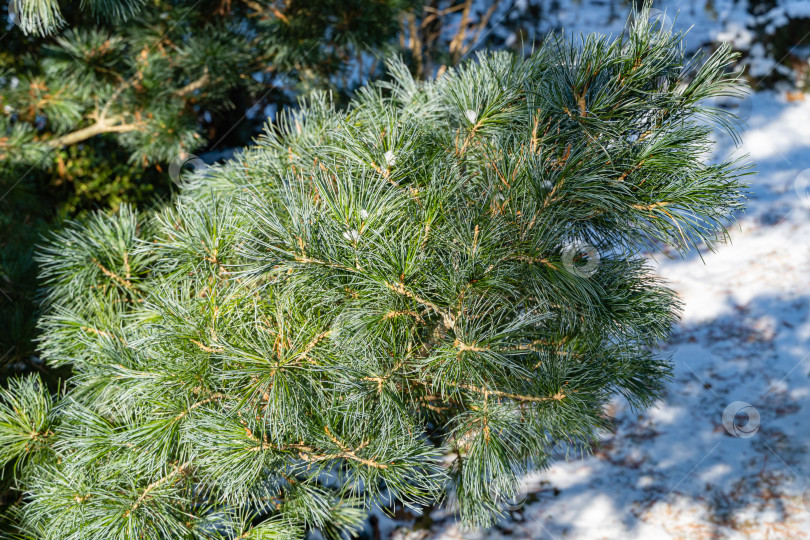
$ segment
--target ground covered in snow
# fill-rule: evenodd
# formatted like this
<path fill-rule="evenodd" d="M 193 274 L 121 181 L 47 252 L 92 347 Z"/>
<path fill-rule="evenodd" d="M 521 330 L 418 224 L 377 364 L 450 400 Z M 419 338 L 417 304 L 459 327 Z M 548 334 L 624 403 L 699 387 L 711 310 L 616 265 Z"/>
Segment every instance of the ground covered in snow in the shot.
<path fill-rule="evenodd" d="M 446 540 L 462 538 L 603 539 L 799 539 L 810 537 L 810 316 L 810 101 L 789 102 L 783 93 L 772 91 L 754 94 L 745 106 L 751 111 L 741 150 L 726 136 L 719 136 L 719 153 L 748 153 L 758 173 L 748 178 L 752 183 L 747 211 L 739 216 L 739 224 L 730 230 L 731 244 L 686 259 L 657 257 L 656 269 L 682 297 L 685 308 L 682 320 L 663 353 L 672 355 L 675 373 L 660 404 L 639 414 L 617 399 L 609 411 L 615 418 L 615 432 L 606 435 L 592 457 L 558 462 L 549 469 L 524 479 L 526 494 L 507 520 L 491 531 L 476 533 L 459 531 L 452 516 L 435 511 L 414 521 L 399 522 L 393 538 Z M 385 527 L 382 537 L 390 537 L 392 527 Z"/>

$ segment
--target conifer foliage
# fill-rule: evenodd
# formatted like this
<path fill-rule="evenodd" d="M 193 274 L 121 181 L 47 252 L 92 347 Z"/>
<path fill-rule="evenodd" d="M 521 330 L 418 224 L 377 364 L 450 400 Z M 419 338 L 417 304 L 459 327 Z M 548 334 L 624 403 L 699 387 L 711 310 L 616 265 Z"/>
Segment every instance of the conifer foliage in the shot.
<path fill-rule="evenodd" d="M 158 538 L 300 538 L 313 528 L 332 538 L 358 531 L 370 506 L 400 504 L 419 508 L 442 500 L 468 525 L 489 526 L 516 493 L 521 474 L 544 465 L 560 449 L 584 451 L 609 424 L 603 406 L 618 393 L 636 407 L 646 407 L 659 396 L 671 368 L 655 351 L 677 316 L 678 301 L 645 264 L 640 250 L 665 244 L 683 252 L 722 240 L 732 212 L 740 206 L 744 166 L 734 162 L 706 163 L 713 117 L 733 129 L 733 118 L 702 105 L 708 97 L 737 94 L 736 77 L 726 71 L 734 55 L 724 46 L 703 62 L 683 59 L 680 36 L 650 24 L 642 11 L 620 39 L 591 36 L 576 42 L 552 37 L 527 60 L 502 53 L 481 55 L 430 82 L 415 82 L 402 63 L 391 61 L 392 81 L 364 87 L 346 112 L 336 111 L 325 95 L 315 95 L 267 129 L 255 145 L 226 164 L 186 178 L 187 185 L 172 207 L 152 216 L 125 207 L 114 216 L 99 215 L 57 233 L 40 253 L 49 311 L 43 322 L 42 356 L 52 365 L 72 364 L 75 375 L 58 396 L 48 396 L 34 377 L 17 381 L 3 394 L 0 421 L 1 456 L 23 495 L 6 516 L 21 538 L 127 539 Z"/>
<path fill-rule="evenodd" d="M 6 33 L 14 40 L 7 55 L 0 55 L 0 128 L 6 136 L 0 140 L 0 165 L 45 165 L 59 157 L 53 151 L 105 136 L 115 141 L 136 163 L 166 163 L 182 151 L 190 152 L 205 146 L 206 140 L 226 138 L 241 123 L 243 110 L 255 107 L 254 116 L 269 103 L 280 102 L 299 91 L 315 88 L 351 91 L 356 82 L 374 74 L 354 58 L 383 52 L 398 31 L 397 16 L 413 5 L 403 0 L 391 0 L 369 3 L 357 0 L 292 2 L 198 2 L 187 4 L 161 0 L 146 8 L 141 0 L 113 0 L 82 2 L 81 7 L 52 0 L 12 0 L 10 6 L 18 19 L 18 27 Z M 56 34 L 50 39 L 34 39 L 21 34 Z"/>
<path fill-rule="evenodd" d="M 420 5 L 410 0 L 350 0 L 196 1 L 154 0 L 147 5 L 141 0 L 66 1 L 46 0 L 3 0 L 0 4 L 0 119 L 0 384 L 11 374 L 35 367 L 36 268 L 30 257 L 41 230 L 66 217 L 75 217 L 90 209 L 116 207 L 123 202 L 146 203 L 167 195 L 173 186 L 165 172 L 171 160 L 182 152 L 221 151 L 248 143 L 260 130 L 266 111 L 295 102 L 296 96 L 315 88 L 332 90 L 339 103 L 364 79 L 379 76 L 379 58 L 392 49 L 399 29 L 398 17 Z"/>

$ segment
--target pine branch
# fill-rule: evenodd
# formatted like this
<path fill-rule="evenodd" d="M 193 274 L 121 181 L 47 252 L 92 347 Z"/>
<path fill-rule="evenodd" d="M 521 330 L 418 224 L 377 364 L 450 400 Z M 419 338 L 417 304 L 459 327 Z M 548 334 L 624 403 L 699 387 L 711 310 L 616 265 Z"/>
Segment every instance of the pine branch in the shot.
<path fill-rule="evenodd" d="M 183 473 L 191 466 L 191 462 L 187 461 L 180 465 L 175 466 L 173 470 L 168 474 L 150 484 L 146 487 L 138 498 L 124 514 L 124 518 L 128 517 L 131 513 L 136 511 L 143 503 L 149 499 L 150 493 L 164 484 L 170 481 L 179 474 Z"/>
<path fill-rule="evenodd" d="M 48 140 L 47 143 L 51 148 L 59 148 L 79 143 L 105 133 L 126 133 L 138 129 L 138 125 L 134 124 L 118 123 L 114 120 L 112 124 L 106 120 L 100 120 L 89 126 L 61 136 Z"/>

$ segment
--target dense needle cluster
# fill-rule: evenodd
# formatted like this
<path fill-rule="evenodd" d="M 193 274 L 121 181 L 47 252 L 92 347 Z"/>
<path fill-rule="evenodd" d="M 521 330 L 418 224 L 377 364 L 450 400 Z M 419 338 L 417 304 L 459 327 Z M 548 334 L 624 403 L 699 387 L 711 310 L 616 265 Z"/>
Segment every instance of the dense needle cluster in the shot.
<path fill-rule="evenodd" d="M 353 89 L 364 80 L 382 75 L 380 58 L 395 50 L 400 18 L 421 6 L 416 0 L 244 0 L 150 0 L 2 0 L 0 6 L 0 210 L 0 383 L 31 364 L 36 348 L 36 266 L 31 259 L 41 231 L 67 217 L 76 217 L 94 208 L 117 208 L 120 203 L 145 203 L 166 195 L 174 185 L 165 173 L 171 160 L 183 152 L 218 152 L 247 144 L 260 130 L 267 114 L 292 103 L 312 89 L 332 90 L 336 102 L 344 105 Z M 50 368 L 45 378 L 57 376 Z"/>
<path fill-rule="evenodd" d="M 53 365 L 72 364 L 75 375 L 60 395 L 48 397 L 34 377 L 15 382 L 0 407 L 0 457 L 13 467 L 22 496 L 8 516 L 25 538 L 119 539 L 166 538 L 298 538 L 314 527 L 333 537 L 359 529 L 369 506 L 450 504 L 466 524 L 488 526 L 518 489 L 521 474 L 544 465 L 558 449 L 586 450 L 609 423 L 603 406 L 618 393 L 639 408 L 659 397 L 670 366 L 654 352 L 677 316 L 678 301 L 645 264 L 640 250 L 666 244 L 682 252 L 723 239 L 727 221 L 740 204 L 742 167 L 732 162 L 707 164 L 712 117 L 733 129 L 733 119 L 704 105 L 708 98 L 739 93 L 735 77 L 726 72 L 733 55 L 723 46 L 702 63 L 684 59 L 680 36 L 650 23 L 642 11 L 620 39 L 591 36 L 577 42 L 551 37 L 527 60 L 506 53 L 484 54 L 428 83 L 415 82 L 401 62 L 391 62 L 392 81 L 365 87 L 346 112 L 336 111 L 326 95 L 315 95 L 267 129 L 255 145 L 227 164 L 191 178 L 172 207 L 151 215 L 128 209 L 69 226 L 40 251 L 49 312 L 43 321 L 42 356 Z"/>

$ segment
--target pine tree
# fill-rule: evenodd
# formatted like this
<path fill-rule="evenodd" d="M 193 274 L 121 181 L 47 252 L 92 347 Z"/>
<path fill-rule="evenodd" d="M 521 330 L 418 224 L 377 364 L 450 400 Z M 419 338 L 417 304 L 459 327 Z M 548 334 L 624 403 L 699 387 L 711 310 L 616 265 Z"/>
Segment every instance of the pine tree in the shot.
<path fill-rule="evenodd" d="M 3 395 L 0 410 L 0 457 L 23 495 L 9 508 L 7 528 L 22 538 L 128 539 L 143 538 L 301 538 L 311 528 L 335 538 L 358 531 L 369 507 L 399 504 L 417 508 L 444 500 L 467 525 L 487 526 L 497 519 L 523 473 L 545 466 L 556 451 L 585 452 L 609 423 L 603 406 L 617 394 L 642 409 L 660 396 L 671 365 L 655 351 L 679 313 L 677 298 L 646 264 L 641 250 L 669 245 L 682 253 L 722 241 L 733 212 L 741 207 L 743 166 L 738 162 L 707 163 L 712 118 L 734 131 L 733 117 L 703 105 L 709 97 L 740 94 L 736 76 L 726 70 L 735 55 L 724 45 L 704 61 L 684 58 L 680 36 L 650 24 L 644 9 L 619 39 L 591 36 L 576 42 L 552 36 L 527 60 L 505 53 L 483 54 L 432 81 L 420 82 L 396 59 L 389 64 L 392 80 L 364 87 L 344 112 L 318 92 L 268 126 L 263 136 L 230 162 L 190 176 L 172 208 L 142 214 L 126 206 L 113 216 L 100 214 L 56 233 L 40 253 L 48 314 L 43 320 L 42 355 L 52 366 L 72 365 L 75 375 L 58 395 L 49 395 L 35 377 L 17 380 Z"/>
<path fill-rule="evenodd" d="M 90 209 L 114 207 L 128 201 L 143 204 L 169 195 L 173 186 L 164 170 L 178 154 L 244 145 L 259 132 L 265 106 L 294 103 L 297 94 L 316 88 L 328 88 L 343 99 L 365 77 L 371 76 L 372 60 L 391 48 L 399 14 L 413 5 L 409 0 L 360 1 L 334 0 L 279 2 L 184 2 L 123 0 L 57 3 L 53 0 L 16 0 L 1 3 L 19 23 L 4 30 L 0 55 L 0 380 L 24 367 L 35 368 L 36 268 L 30 256 L 40 230 Z"/>
<path fill-rule="evenodd" d="M 93 208 L 115 208 L 126 202 L 145 204 L 168 195 L 173 187 L 165 172 L 171 160 L 182 154 L 242 146 L 259 132 L 267 112 L 295 103 L 297 95 L 327 87 L 342 106 L 360 82 L 383 74 L 378 58 L 399 48 L 412 55 L 415 69 L 426 75 L 433 72 L 434 56 L 448 63 L 481 42 L 498 2 L 485 12 L 477 13 L 466 0 L 388 0 L 377 2 L 337 0 L 214 2 L 152 2 L 147 8 L 141 0 L 58 2 L 51 0 L 13 0 L 0 5 L 15 22 L 0 37 L 4 47 L 0 57 L 0 275 L 0 329 L 0 382 L 9 374 L 35 366 L 36 268 L 30 256 L 41 230 Z"/>

